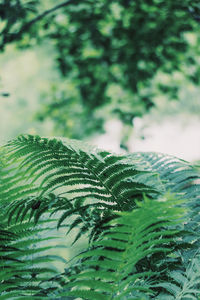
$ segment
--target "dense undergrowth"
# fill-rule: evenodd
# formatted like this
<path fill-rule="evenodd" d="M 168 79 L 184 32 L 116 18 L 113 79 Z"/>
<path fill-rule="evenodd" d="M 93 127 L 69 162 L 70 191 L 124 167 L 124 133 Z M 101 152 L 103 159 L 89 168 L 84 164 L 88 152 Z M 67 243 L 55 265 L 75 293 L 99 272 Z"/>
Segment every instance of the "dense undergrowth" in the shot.
<path fill-rule="evenodd" d="M 182 160 L 166 155 L 155 153 L 135 153 L 127 155 L 116 155 L 109 152 L 97 149 L 77 141 L 41 138 L 37 136 L 21 136 L 1 148 L 0 183 L 0 299 L 100 299 L 104 300 L 117 299 L 198 299 L 200 295 L 200 262 L 199 243 L 200 223 L 199 204 L 200 178 L 199 169 Z M 72 252 L 83 237 L 86 247 L 68 262 L 63 254 L 71 244 Z M 74 236 L 73 242 L 69 237 Z"/>

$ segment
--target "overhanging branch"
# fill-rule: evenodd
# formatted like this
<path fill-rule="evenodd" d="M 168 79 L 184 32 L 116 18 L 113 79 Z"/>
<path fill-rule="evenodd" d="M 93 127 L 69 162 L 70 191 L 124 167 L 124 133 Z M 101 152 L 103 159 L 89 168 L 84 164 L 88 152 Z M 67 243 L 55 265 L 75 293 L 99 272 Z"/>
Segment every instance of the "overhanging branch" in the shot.
<path fill-rule="evenodd" d="M 67 0 L 69 1 L 65 1 L 47 10 L 37 16 L 22 26 L 20 30 L 18 32 L 14 33 L 9 33 L 4 36 L 2 45 L 1 47 L 5 45 L 6 43 L 10 43 L 14 41 L 19 40 L 25 32 L 26 32 L 30 29 L 32 25 L 44 18 L 46 16 L 50 14 L 63 7 L 65 7 L 76 2 L 76 0 Z"/>

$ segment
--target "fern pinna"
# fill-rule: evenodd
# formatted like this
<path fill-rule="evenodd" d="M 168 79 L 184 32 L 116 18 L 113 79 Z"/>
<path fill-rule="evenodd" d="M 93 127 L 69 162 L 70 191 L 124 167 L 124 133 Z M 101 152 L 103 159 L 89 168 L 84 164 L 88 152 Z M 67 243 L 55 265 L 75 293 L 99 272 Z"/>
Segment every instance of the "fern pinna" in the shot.
<path fill-rule="evenodd" d="M 171 157 L 154 153 L 137 153 L 129 155 L 117 155 L 97 149 L 77 141 L 70 140 L 50 139 L 27 135 L 15 139 L 2 148 L 2 156 L 0 174 L 0 199 L 2 224 L 0 229 L 1 241 L 0 299 L 69 299 L 74 299 L 78 297 L 82 299 L 158 299 L 164 297 L 175 300 L 178 295 L 190 295 L 197 298 L 200 290 L 196 268 L 199 261 L 198 249 L 199 239 L 197 234 L 199 175 L 198 171 L 187 163 Z M 55 268 L 56 262 L 60 259 L 65 266 L 65 260 L 61 255 L 51 255 L 51 249 L 62 245 L 58 238 L 61 233 L 72 232 L 77 231 L 73 244 L 83 236 L 86 242 L 88 236 L 88 248 L 79 256 L 75 264 L 73 260 L 63 268 Z M 185 290 L 185 283 L 195 277 L 195 284 L 188 284 L 189 288 Z M 69 234 L 64 240 L 65 246 L 69 246 Z M 172 190 L 175 196 L 171 197 L 167 190 Z M 193 276 L 186 275 L 191 269 Z"/>

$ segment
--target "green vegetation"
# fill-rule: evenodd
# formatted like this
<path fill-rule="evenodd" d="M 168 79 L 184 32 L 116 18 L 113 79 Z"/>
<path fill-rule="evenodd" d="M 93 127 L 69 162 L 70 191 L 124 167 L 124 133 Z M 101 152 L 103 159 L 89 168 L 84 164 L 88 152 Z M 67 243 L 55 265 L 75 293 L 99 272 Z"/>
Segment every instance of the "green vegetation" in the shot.
<path fill-rule="evenodd" d="M 52 124 L 54 135 L 81 139 L 95 133 L 102 132 L 104 122 L 111 117 L 118 118 L 127 126 L 132 126 L 134 118 L 145 114 L 157 103 L 157 99 L 167 98 L 168 105 L 170 100 L 180 100 L 179 90 L 190 81 L 194 84 L 199 84 L 199 76 L 200 72 L 198 59 L 199 55 L 199 1 L 184 0 L 184 1 L 165 0 L 139 1 L 120 0 L 110 1 L 94 0 L 70 1 L 51 1 L 5 0 L 0 3 L 1 23 L 1 31 L 0 50 L 7 52 L 11 43 L 21 53 L 29 50 L 35 52 L 41 65 L 40 69 L 34 76 L 42 82 L 45 82 L 46 78 L 43 61 L 47 55 L 52 67 L 46 69 L 46 73 L 51 72 L 45 86 L 41 86 L 35 79 L 24 80 L 24 86 L 33 82 L 34 87 L 28 86 L 34 96 L 33 102 L 42 103 L 37 109 L 37 113 L 33 113 L 38 121 Z M 32 62 L 23 62 L 31 68 Z M 43 53 L 38 52 L 38 47 L 42 49 Z M 126 146 L 126 142 L 122 141 L 122 146 Z M 35 122 L 33 127 L 38 128 Z M 187 99 L 182 103 L 188 103 Z M 16 50 L 12 50 L 14 55 Z"/>
<path fill-rule="evenodd" d="M 139 152 L 121 155 L 98 149 L 74 139 L 89 139 L 92 135 L 104 132 L 104 125 L 108 120 L 117 119 L 122 123 L 121 148 L 126 150 L 134 121 L 148 113 L 160 122 L 166 114 L 175 115 L 180 111 L 184 118 L 192 114 L 198 116 L 200 109 L 198 102 L 200 73 L 200 37 L 199 33 L 200 7 L 198 0 L 95 0 L 56 0 L 1 0 L 0 5 L 0 49 L 1 53 L 0 96 L 0 139 L 6 141 L 0 149 L 0 300 L 60 300 L 64 299 L 105 300 L 147 299 L 174 300 L 200 299 L 200 215 L 199 211 L 200 171 L 198 160 L 194 165 L 180 159 L 164 154 Z M 62 136 L 63 138 L 40 138 L 38 134 L 45 136 Z M 29 133 L 15 138 L 21 132 Z"/>
<path fill-rule="evenodd" d="M 199 226 L 199 213 L 198 204 L 200 187 L 199 182 L 200 176 L 199 169 L 186 162 L 170 156 L 153 153 L 137 153 L 126 155 L 115 155 L 106 151 L 99 150 L 77 141 L 40 138 L 36 136 L 21 136 L 5 145 L 1 150 L 0 191 L 1 220 L 0 235 L 1 260 L 0 276 L 1 280 L 0 299 L 78 299 L 162 299 L 198 299 L 200 293 Z M 65 252 L 59 252 L 62 246 L 69 247 L 69 235 L 70 231 L 77 233 L 71 247 L 73 252 L 78 241 L 84 236 L 87 242 L 79 255 L 66 262 Z M 59 267 L 59 260 L 65 266 Z M 64 232 L 65 238 L 59 235 Z"/>

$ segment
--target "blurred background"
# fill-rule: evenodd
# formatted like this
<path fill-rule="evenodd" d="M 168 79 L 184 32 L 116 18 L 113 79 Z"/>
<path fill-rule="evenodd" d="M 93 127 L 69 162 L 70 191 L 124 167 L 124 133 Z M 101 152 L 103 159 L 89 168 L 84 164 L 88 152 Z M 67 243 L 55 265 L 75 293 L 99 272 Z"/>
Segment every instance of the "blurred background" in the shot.
<path fill-rule="evenodd" d="M 21 133 L 38 134 L 42 136 L 59 136 L 84 140 L 103 148 L 117 152 L 156 151 L 171 154 L 190 161 L 200 161 L 200 2 L 196 0 L 118 0 L 114 1 L 94 0 L 71 1 L 35 0 L 0 0 L 0 143 L 2 144 Z"/>

